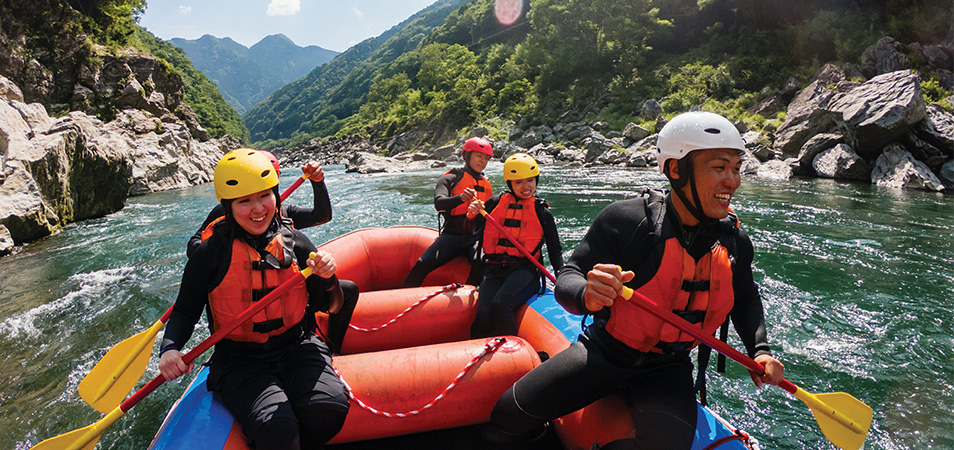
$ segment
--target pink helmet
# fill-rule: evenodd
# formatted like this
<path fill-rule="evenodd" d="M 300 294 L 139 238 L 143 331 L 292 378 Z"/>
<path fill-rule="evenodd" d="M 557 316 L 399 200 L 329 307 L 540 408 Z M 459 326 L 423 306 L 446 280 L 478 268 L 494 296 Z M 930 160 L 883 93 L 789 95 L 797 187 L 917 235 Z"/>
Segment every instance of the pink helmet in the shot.
<path fill-rule="evenodd" d="M 485 139 L 477 137 L 473 137 L 464 142 L 462 150 L 462 157 L 466 153 L 475 151 L 493 157 L 493 150 L 491 144 Z"/>
<path fill-rule="evenodd" d="M 279 162 L 276 156 L 270 152 L 262 150 L 259 150 L 259 152 L 266 156 L 271 163 L 277 173 L 280 173 Z"/>

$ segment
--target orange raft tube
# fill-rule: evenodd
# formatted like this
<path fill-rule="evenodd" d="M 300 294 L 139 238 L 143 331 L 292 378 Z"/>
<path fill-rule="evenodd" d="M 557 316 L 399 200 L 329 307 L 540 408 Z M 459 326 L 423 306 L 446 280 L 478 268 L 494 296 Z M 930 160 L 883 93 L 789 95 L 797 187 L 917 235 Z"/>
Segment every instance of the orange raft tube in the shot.
<path fill-rule="evenodd" d="M 497 399 L 523 375 L 541 363 L 540 354 L 554 355 L 570 344 L 560 330 L 527 305 L 517 310 L 518 336 L 506 336 L 501 339 L 469 339 L 470 326 L 475 313 L 477 294 L 473 286 L 461 286 L 471 267 L 462 257 L 431 273 L 425 280 L 426 288 L 398 288 L 416 260 L 437 236 L 436 230 L 419 227 L 398 227 L 355 231 L 320 246 L 335 256 L 338 276 L 358 283 L 361 293 L 343 343 L 342 354 L 334 357 L 334 366 L 353 394 L 351 408 L 341 431 L 330 441 L 331 445 L 485 423 Z M 248 450 L 240 428 L 215 395 L 204 390 L 205 367 L 170 413 L 150 449 L 157 450 L 188 448 L 200 438 L 212 448 Z M 626 407 L 615 397 L 608 397 L 552 422 L 566 450 L 589 450 L 595 442 L 605 443 L 634 435 Z M 326 328 L 328 318 L 318 314 L 319 327 Z"/>
<path fill-rule="evenodd" d="M 477 294 L 472 286 L 442 286 L 466 280 L 470 265 L 463 256 L 431 273 L 425 280 L 426 287 L 399 289 L 404 278 L 417 259 L 437 236 L 436 230 L 418 227 L 395 227 L 383 229 L 358 230 L 331 241 L 319 247 L 335 255 L 338 277 L 358 283 L 361 293 L 349 329 L 344 338 L 342 352 L 334 361 L 355 396 L 343 429 L 330 443 L 342 443 L 488 422 L 492 408 L 499 396 L 524 374 L 540 363 L 538 351 L 552 356 L 570 345 L 560 330 L 527 305 L 517 311 L 518 337 L 507 337 L 506 354 L 499 350 L 479 366 L 475 373 L 494 372 L 485 376 L 500 382 L 483 382 L 483 375 L 473 375 L 474 383 L 458 384 L 436 403 L 448 402 L 446 409 L 430 408 L 430 412 L 395 418 L 373 412 L 405 412 L 425 405 L 456 375 L 454 367 L 464 367 L 464 356 L 440 369 L 433 369 L 435 361 L 463 346 L 472 348 L 464 353 L 472 355 L 486 340 L 469 341 L 470 325 L 474 318 Z M 634 435 L 627 408 L 615 397 L 608 397 L 554 421 L 554 427 L 567 450 L 588 450 L 596 442 L 604 443 Z M 501 359 L 515 357 L 520 353 L 521 362 L 497 363 Z M 320 326 L 327 322 L 319 315 Z"/>

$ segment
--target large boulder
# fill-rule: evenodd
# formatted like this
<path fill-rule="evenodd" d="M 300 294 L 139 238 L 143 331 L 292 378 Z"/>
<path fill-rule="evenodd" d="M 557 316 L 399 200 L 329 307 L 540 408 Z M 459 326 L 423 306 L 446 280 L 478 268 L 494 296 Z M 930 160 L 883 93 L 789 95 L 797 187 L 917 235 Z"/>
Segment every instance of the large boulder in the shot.
<path fill-rule="evenodd" d="M 942 191 L 944 186 L 941 180 L 923 163 L 917 160 L 899 144 L 891 144 L 878 156 L 871 174 L 871 182 L 879 186 L 895 188 L 910 188 L 934 191 Z"/>
<path fill-rule="evenodd" d="M 869 165 L 853 151 L 851 147 L 845 144 L 839 144 L 834 147 L 818 154 L 813 162 L 813 168 L 818 176 L 829 178 L 855 180 L 865 180 L 869 179 L 871 170 Z"/>
<path fill-rule="evenodd" d="M 876 156 L 884 146 L 912 129 L 915 125 L 926 117 L 927 113 L 918 75 L 912 71 L 903 70 L 880 75 L 856 87 L 832 100 L 826 109 L 830 112 L 837 126 L 843 133 L 847 141 L 862 157 L 869 158 Z"/>
<path fill-rule="evenodd" d="M 860 65 L 863 72 L 869 78 L 875 76 L 892 72 L 906 70 L 912 68 L 912 62 L 903 52 L 903 46 L 895 39 L 891 37 L 883 37 L 876 43 L 868 47 L 863 53 L 860 59 Z"/>

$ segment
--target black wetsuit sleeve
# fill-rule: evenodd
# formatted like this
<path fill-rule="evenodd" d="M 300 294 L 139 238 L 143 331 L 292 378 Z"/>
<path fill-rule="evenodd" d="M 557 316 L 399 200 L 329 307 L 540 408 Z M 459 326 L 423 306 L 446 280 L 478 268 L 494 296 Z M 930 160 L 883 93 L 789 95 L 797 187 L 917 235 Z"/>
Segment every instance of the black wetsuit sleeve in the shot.
<path fill-rule="evenodd" d="M 754 249 L 750 239 L 740 229 L 736 238 L 737 257 L 733 275 L 733 287 L 735 294 L 735 303 L 731 313 L 733 324 L 745 347 L 749 356 L 753 358 L 762 354 L 772 354 L 768 343 L 763 304 L 752 274 L 752 264 L 754 257 Z"/>
<path fill-rule="evenodd" d="M 550 263 L 554 273 L 559 273 L 564 266 L 564 262 L 562 254 L 563 249 L 560 240 L 554 217 L 548 208 L 540 206 L 538 214 L 544 233 L 544 240 L 546 244 Z"/>
<path fill-rule="evenodd" d="M 336 274 L 329 278 L 322 278 L 316 275 L 311 275 L 306 280 L 306 288 L 309 296 L 308 311 L 312 313 L 319 311 L 327 311 L 331 302 L 337 295 L 339 299 L 343 298 L 343 294 Z M 294 249 L 298 265 L 302 269 L 307 268 L 307 261 L 311 252 L 315 252 L 316 248 L 312 242 L 303 234 L 297 230 L 293 230 L 294 236 Z"/>
<path fill-rule="evenodd" d="M 224 207 L 219 202 L 211 211 L 203 223 L 195 233 L 189 240 L 187 247 L 187 257 L 191 258 L 192 255 L 201 243 L 202 242 L 201 237 L 202 232 L 216 219 L 225 215 Z"/>
<path fill-rule="evenodd" d="M 434 195 L 434 205 L 436 210 L 441 211 L 449 211 L 464 203 L 460 195 L 451 195 L 451 191 L 460 176 L 453 172 L 443 175 L 437 182 Z"/>
<path fill-rule="evenodd" d="M 286 216 L 293 221 L 295 228 L 300 229 L 323 224 L 329 222 L 332 218 L 332 208 L 329 194 L 326 185 L 323 181 L 319 182 L 311 181 L 314 195 L 314 204 L 312 208 L 302 207 L 294 205 L 288 205 L 285 209 Z"/>
<path fill-rule="evenodd" d="M 198 245 L 191 258 L 188 259 L 183 273 L 178 295 L 169 318 L 166 324 L 160 353 L 171 348 L 181 351 L 190 338 L 198 321 L 208 302 L 208 294 L 214 270 L 212 252 L 207 242 Z"/>
<path fill-rule="evenodd" d="M 557 301 L 571 314 L 583 314 L 596 312 L 586 310 L 583 301 L 583 296 L 586 283 L 586 275 L 597 263 L 618 264 L 625 270 L 636 270 L 642 261 L 650 255 L 642 240 L 635 239 L 637 227 L 645 221 L 645 206 L 642 198 L 616 202 L 605 208 L 597 217 L 571 255 L 569 259 L 559 274 L 554 294 Z"/>

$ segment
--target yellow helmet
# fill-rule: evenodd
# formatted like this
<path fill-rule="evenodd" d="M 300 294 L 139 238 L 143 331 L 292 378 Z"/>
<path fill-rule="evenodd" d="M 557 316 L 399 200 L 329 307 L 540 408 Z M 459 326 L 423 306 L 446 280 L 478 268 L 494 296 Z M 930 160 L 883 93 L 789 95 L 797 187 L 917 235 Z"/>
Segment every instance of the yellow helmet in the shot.
<path fill-rule="evenodd" d="M 525 153 L 515 153 L 505 160 L 503 168 L 503 176 L 505 181 L 517 180 L 529 178 L 539 175 L 539 170 L 537 162 L 529 155 Z"/>
<path fill-rule="evenodd" d="M 238 198 L 277 186 L 279 182 L 278 176 L 272 164 L 266 156 L 257 150 L 241 148 L 226 153 L 217 164 L 214 171 L 214 183 L 216 196 L 218 200 Z"/>

